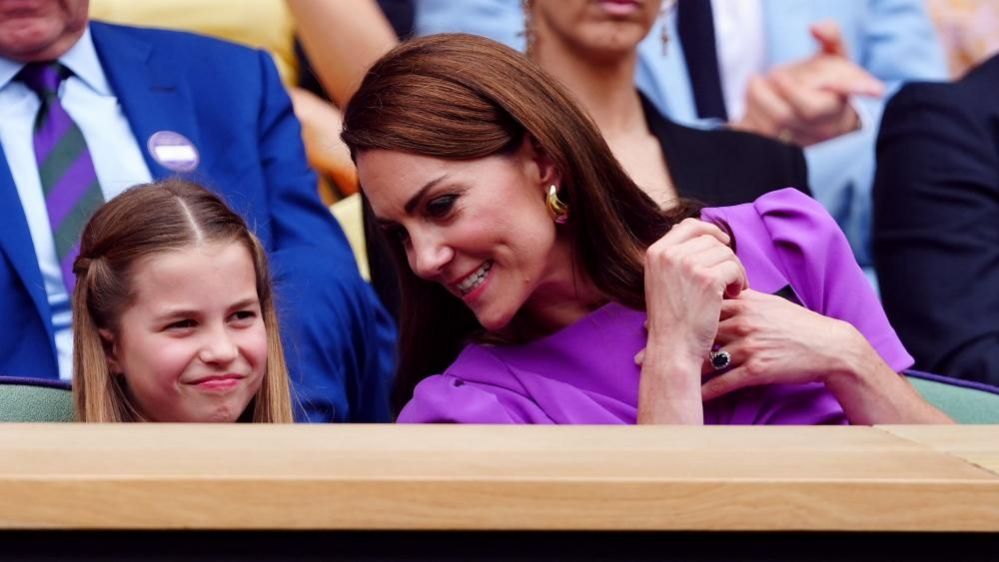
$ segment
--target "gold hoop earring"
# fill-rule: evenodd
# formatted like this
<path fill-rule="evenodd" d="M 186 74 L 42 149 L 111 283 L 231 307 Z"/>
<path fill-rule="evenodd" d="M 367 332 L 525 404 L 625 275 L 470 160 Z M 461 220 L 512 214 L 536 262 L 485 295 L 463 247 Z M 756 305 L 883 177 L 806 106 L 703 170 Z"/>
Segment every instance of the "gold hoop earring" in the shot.
<path fill-rule="evenodd" d="M 558 196 L 557 186 L 553 184 L 549 186 L 546 201 L 546 205 L 549 213 L 556 224 L 565 224 L 568 219 L 568 213 L 569 209 L 567 204 L 562 201 Z"/>

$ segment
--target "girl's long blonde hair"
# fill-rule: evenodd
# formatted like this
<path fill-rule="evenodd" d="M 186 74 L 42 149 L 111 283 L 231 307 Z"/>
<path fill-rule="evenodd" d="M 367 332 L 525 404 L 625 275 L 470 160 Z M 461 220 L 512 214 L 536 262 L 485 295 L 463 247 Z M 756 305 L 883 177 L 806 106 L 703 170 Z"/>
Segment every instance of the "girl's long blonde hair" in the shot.
<path fill-rule="evenodd" d="M 257 291 L 268 341 L 266 369 L 260 389 L 240 420 L 264 423 L 289 423 L 293 421 L 287 367 L 284 359 L 266 253 L 243 219 L 229 208 L 218 195 L 196 184 L 184 180 L 173 179 L 134 187 L 111 200 L 97 211 L 84 229 L 79 256 L 73 265 L 77 280 L 73 294 L 73 389 L 77 420 L 85 422 L 127 422 L 144 421 L 125 392 L 123 376 L 111 374 L 107 358 L 107 344 L 98 331 L 104 329 L 118 335 L 120 317 L 133 300 L 131 283 L 134 264 L 140 259 L 157 253 L 185 248 L 199 243 L 238 242 L 246 246 L 254 263 Z"/>

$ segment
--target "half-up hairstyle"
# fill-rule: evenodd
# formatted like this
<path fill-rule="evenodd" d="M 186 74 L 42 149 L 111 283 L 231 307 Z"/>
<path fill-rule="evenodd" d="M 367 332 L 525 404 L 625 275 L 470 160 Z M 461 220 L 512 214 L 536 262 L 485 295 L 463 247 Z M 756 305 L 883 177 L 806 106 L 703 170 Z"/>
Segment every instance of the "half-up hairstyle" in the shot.
<path fill-rule="evenodd" d="M 247 249 L 254 263 L 257 291 L 268 342 L 266 369 L 260 389 L 240 419 L 255 422 L 291 423 L 292 419 L 289 385 L 265 250 L 242 218 L 230 209 L 218 195 L 196 184 L 177 179 L 132 187 L 100 208 L 89 221 L 82 234 L 80 253 L 73 266 L 77 279 L 73 295 L 73 390 L 77 420 L 85 422 L 125 422 L 144 421 L 127 396 L 122 376 L 110 372 L 106 352 L 107 343 L 100 337 L 99 329 L 118 335 L 121 316 L 133 300 L 132 284 L 133 268 L 140 259 L 162 252 L 187 248 L 202 243 L 241 243 Z"/>
<path fill-rule="evenodd" d="M 567 229 L 575 263 L 608 298 L 635 309 L 644 309 L 643 251 L 681 219 L 696 215 L 698 209 L 685 203 L 664 211 L 633 182 L 614 157 L 593 121 L 579 108 L 565 89 L 521 53 L 488 39 L 466 34 L 441 34 L 412 40 L 396 47 L 371 68 L 346 108 L 343 137 L 355 160 L 360 152 L 379 149 L 453 160 L 468 160 L 515 152 L 527 134 L 561 173 L 560 198 L 570 206 Z M 401 296 L 399 368 L 394 399 L 397 410 L 411 398 L 414 386 L 427 375 L 442 372 L 481 328 L 469 309 L 439 285 L 419 279 L 409 268 L 400 241 L 389 239 L 399 271 Z"/>

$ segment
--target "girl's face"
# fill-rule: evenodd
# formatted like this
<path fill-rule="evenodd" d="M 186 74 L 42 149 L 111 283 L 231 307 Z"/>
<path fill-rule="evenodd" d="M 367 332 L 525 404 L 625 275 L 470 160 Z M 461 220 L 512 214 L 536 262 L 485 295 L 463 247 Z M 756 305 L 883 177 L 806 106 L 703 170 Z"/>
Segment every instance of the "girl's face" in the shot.
<path fill-rule="evenodd" d="M 514 155 L 496 155 L 474 160 L 446 160 L 395 151 L 373 150 L 362 152 L 357 158 L 359 178 L 381 227 L 403 245 L 411 270 L 422 279 L 440 284 L 469 307 L 483 327 L 492 331 L 505 327 L 523 306 L 531 307 L 534 301 L 558 300 L 552 294 L 571 285 L 571 261 L 567 243 L 559 239 L 555 225 L 545 206 L 545 193 L 548 185 L 558 181 L 550 164 L 535 155 L 527 141 Z"/>
<path fill-rule="evenodd" d="M 607 56 L 636 51 L 639 43 L 648 33 L 656 19 L 662 4 L 661 0 L 533 0 L 531 13 L 534 29 L 540 42 L 557 41 L 591 59 L 600 60 Z"/>
<path fill-rule="evenodd" d="M 114 376 L 124 376 L 128 396 L 141 415 L 149 421 L 170 422 L 232 422 L 238 419 L 260 388 L 266 367 L 267 337 L 256 287 L 255 265 L 247 248 L 237 242 L 199 244 L 187 248 L 155 254 L 136 262 L 132 274 L 132 303 L 121 315 L 117 337 L 102 329 L 102 335 L 107 341 L 109 366 Z"/>

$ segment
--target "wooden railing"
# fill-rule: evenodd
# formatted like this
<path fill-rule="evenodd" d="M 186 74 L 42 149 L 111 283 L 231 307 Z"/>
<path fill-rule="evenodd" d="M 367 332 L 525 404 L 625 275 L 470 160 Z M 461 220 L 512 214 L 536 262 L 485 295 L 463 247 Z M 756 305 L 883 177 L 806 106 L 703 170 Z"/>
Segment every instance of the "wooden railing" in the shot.
<path fill-rule="evenodd" d="M 441 530 L 999 531 L 999 426 L 755 427 L 547 427 L 341 425 L 313 426 L 0 424 L 0 529 Z"/>

